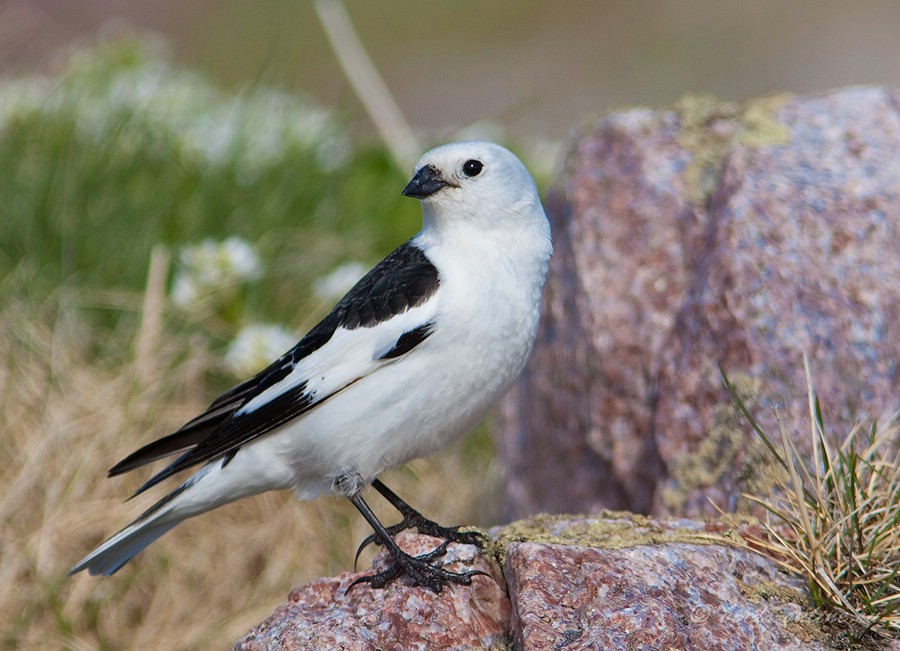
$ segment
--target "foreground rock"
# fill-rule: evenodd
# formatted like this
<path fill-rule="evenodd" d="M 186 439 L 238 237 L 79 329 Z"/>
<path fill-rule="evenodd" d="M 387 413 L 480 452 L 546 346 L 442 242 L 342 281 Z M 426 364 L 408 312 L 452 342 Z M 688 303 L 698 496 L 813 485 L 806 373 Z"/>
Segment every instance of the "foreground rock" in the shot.
<path fill-rule="evenodd" d="M 755 554 L 725 547 L 673 543 L 620 549 L 602 549 L 517 542 L 508 549 L 507 571 L 514 610 L 513 630 L 517 649 L 524 651 L 551 649 L 583 650 L 690 649 L 742 651 L 753 648 L 791 651 L 803 649 L 827 649 L 829 644 L 810 635 L 810 617 L 804 610 L 803 584 L 779 574 L 770 562 Z"/>
<path fill-rule="evenodd" d="M 546 202 L 556 240 L 538 339 L 527 373 L 506 401 L 498 425 L 500 454 L 507 467 L 509 518 L 540 512 L 595 512 L 603 507 L 673 515 L 715 514 L 710 501 L 729 511 L 740 505 L 740 493 L 760 491 L 771 459 L 730 403 L 717 365 L 737 381 L 764 427 L 777 432 L 774 411 L 801 450 L 808 446 L 809 429 L 802 355 L 807 353 L 830 432 L 843 435 L 865 415 L 880 417 L 900 404 L 900 93 L 877 88 L 851 88 L 817 96 L 765 98 L 740 105 L 690 97 L 666 110 L 636 109 L 608 116 L 575 136 L 561 175 Z"/>
<path fill-rule="evenodd" d="M 498 564 L 492 558 L 477 554 L 474 546 L 453 544 L 441 562 L 451 571 L 481 570 L 495 577 L 475 576 L 471 586 L 455 586 L 437 594 L 425 588 L 411 588 L 398 581 L 379 591 L 360 584 L 348 591 L 349 586 L 363 574 L 346 573 L 338 577 L 321 579 L 293 591 L 288 602 L 236 644 L 235 650 L 254 651 L 281 649 L 292 651 L 338 649 L 345 651 L 412 651 L 422 649 L 440 649 L 453 650 L 507 648 L 510 605 Z M 434 538 L 405 533 L 398 536 L 398 543 L 409 553 L 420 554 L 432 551 L 441 541 Z M 384 569 L 387 556 L 383 551 L 376 559 L 373 566 L 377 571 Z"/>
<path fill-rule="evenodd" d="M 484 569 L 497 578 L 476 577 L 471 587 L 452 587 L 439 594 L 397 583 L 381 591 L 359 586 L 346 593 L 356 574 L 318 580 L 291 593 L 289 602 L 235 645 L 237 650 L 314 649 L 366 650 L 459 649 L 583 650 L 604 649 L 679 649 L 683 651 L 769 650 L 814 651 L 851 648 L 900 650 L 900 645 L 887 646 L 872 638 L 853 639 L 848 630 L 826 624 L 827 618 L 813 611 L 803 582 L 780 573 L 774 563 L 758 555 L 723 544 L 721 525 L 684 520 L 663 521 L 625 514 L 609 514 L 605 518 L 541 517 L 496 530 L 494 552 L 503 562 L 505 581 L 494 558 L 475 553 L 471 546 L 451 545 L 447 560 L 451 569 Z M 405 550 L 424 552 L 433 548 L 436 539 L 404 533 L 401 537 Z M 374 563 L 380 568 L 386 560 L 382 553 Z"/>

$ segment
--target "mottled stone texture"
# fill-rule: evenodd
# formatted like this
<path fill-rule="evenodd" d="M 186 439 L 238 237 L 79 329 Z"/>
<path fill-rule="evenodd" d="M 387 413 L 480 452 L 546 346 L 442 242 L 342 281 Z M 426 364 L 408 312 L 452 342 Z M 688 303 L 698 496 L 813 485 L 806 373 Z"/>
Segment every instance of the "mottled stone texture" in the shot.
<path fill-rule="evenodd" d="M 516 648 L 525 651 L 562 649 L 566 651 L 656 649 L 743 651 L 754 648 L 790 651 L 830 648 L 824 642 L 810 639 L 810 620 L 803 607 L 806 600 L 801 583 L 777 573 L 772 563 L 755 554 L 723 547 L 675 543 L 619 549 L 603 549 L 518 542 L 509 547 L 506 572 L 509 580 Z"/>
<path fill-rule="evenodd" d="M 772 560 L 722 544 L 723 523 L 651 518 L 623 513 L 604 513 L 602 517 L 542 516 L 494 530 L 493 552 L 504 559 L 505 582 L 497 562 L 476 554 L 473 547 L 452 545 L 447 560 L 458 570 L 474 567 L 492 572 L 497 580 L 476 576 L 472 588 L 456 586 L 435 594 L 424 588 L 396 583 L 381 591 L 358 585 L 347 595 L 346 590 L 358 574 L 318 580 L 291 593 L 288 602 L 236 644 L 236 650 L 429 650 L 480 649 L 535 651 L 621 650 L 742 651 L 746 649 L 812 651 L 855 649 L 900 651 L 900 641 L 890 644 L 855 629 L 856 638 L 845 625 L 814 611 L 803 581 L 783 575 Z M 419 553 L 432 549 L 436 539 L 403 533 L 403 548 Z M 375 566 L 383 568 L 386 557 L 380 553 Z"/>
<path fill-rule="evenodd" d="M 510 606 L 500 568 L 492 558 L 477 554 L 474 546 L 453 544 L 440 562 L 452 571 L 481 570 L 495 577 L 475 576 L 471 586 L 455 586 L 437 594 L 425 588 L 407 586 L 400 580 L 383 589 L 372 589 L 365 585 L 358 585 L 348 592 L 348 586 L 362 574 L 345 573 L 338 577 L 320 579 L 293 591 L 288 602 L 236 644 L 235 651 L 283 650 L 288 651 L 338 649 L 345 651 L 409 651 L 431 649 L 454 650 L 507 648 Z M 402 548 L 413 554 L 422 554 L 433 550 L 441 541 L 431 537 L 403 533 L 396 537 Z M 383 552 L 376 557 L 373 568 L 384 569 L 388 556 Z"/>
<path fill-rule="evenodd" d="M 575 137 L 559 180 L 547 200 L 555 242 L 538 341 L 526 373 L 505 402 L 497 425 L 500 453 L 507 467 L 509 518 L 542 511 L 594 512 L 604 507 L 662 514 L 710 514 L 710 499 L 727 510 L 736 507 L 740 492 L 755 491 L 768 459 L 724 391 L 718 364 L 736 381 L 765 428 L 777 431 L 772 408 L 777 408 L 782 425 L 801 446 L 809 445 L 809 424 L 802 356 L 807 353 L 827 424 L 836 435 L 846 433 L 863 415 L 880 416 L 900 403 L 900 94 L 877 88 L 850 88 L 818 96 L 766 98 L 739 105 L 689 97 L 669 110 L 638 109 L 611 115 Z"/>

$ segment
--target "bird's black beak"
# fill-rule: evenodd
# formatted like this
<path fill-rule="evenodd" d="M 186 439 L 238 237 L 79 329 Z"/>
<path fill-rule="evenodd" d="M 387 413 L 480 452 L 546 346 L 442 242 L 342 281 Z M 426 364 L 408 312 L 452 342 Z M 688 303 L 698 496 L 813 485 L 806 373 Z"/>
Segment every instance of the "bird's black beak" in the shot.
<path fill-rule="evenodd" d="M 420 199 L 426 198 L 437 192 L 441 189 L 451 184 L 441 176 L 440 170 L 430 165 L 426 165 L 418 170 L 402 192 L 403 195 Z"/>

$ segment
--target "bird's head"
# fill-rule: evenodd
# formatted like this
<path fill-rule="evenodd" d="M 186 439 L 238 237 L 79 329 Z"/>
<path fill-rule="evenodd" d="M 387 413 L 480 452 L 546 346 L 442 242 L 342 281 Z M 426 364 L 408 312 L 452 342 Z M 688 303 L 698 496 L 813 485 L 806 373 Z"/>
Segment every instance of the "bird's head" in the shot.
<path fill-rule="evenodd" d="M 446 144 L 426 152 L 417 162 L 414 176 L 403 191 L 404 195 L 420 199 L 424 207 L 426 222 L 432 221 L 439 226 L 453 222 L 467 222 L 481 228 L 509 226 L 503 222 L 524 220 L 532 216 L 536 219 L 545 220 L 535 184 L 529 172 L 518 158 L 508 150 L 494 143 L 473 141 Z"/>

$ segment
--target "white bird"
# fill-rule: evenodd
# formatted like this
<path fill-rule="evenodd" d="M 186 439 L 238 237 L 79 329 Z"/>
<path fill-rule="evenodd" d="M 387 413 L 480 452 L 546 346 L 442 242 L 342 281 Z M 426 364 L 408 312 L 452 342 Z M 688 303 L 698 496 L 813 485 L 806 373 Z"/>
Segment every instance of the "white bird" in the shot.
<path fill-rule="evenodd" d="M 422 200 L 424 228 L 368 272 L 318 325 L 269 367 L 215 399 L 206 411 L 175 432 L 137 450 L 108 471 L 111 477 L 179 452 L 177 459 L 152 477 L 136 494 L 185 469 L 201 466 L 190 478 L 76 564 L 70 571 L 109 575 L 181 521 L 239 499 L 276 489 L 291 489 L 304 500 L 330 491 L 348 497 L 376 531 L 368 540 L 383 543 L 396 561 L 387 571 L 359 580 L 379 588 L 402 574 L 437 591 L 448 582 L 469 583 L 474 572 L 456 574 L 430 564 L 452 541 L 477 542 L 477 535 L 438 525 L 420 515 L 376 478 L 380 473 L 436 451 L 474 427 L 522 371 L 536 335 L 543 284 L 552 250 L 550 229 L 533 180 L 524 165 L 506 148 L 487 142 L 461 142 L 441 146 L 423 154 L 402 194 Z M 400 550 L 391 536 L 408 526 L 446 539 L 432 554 L 414 557 Z M 385 528 L 359 494 L 371 484 L 403 514 L 402 523 Z"/>

